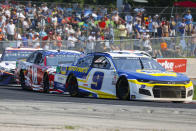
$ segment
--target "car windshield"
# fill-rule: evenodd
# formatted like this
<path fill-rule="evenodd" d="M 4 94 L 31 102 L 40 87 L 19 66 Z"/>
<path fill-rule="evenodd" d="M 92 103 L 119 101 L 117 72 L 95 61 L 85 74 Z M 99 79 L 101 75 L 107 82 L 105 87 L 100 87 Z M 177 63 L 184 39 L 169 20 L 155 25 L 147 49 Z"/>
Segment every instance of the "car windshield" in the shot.
<path fill-rule="evenodd" d="M 1 59 L 3 61 L 15 61 L 19 59 L 26 58 L 33 52 L 35 51 L 33 50 L 8 50 L 4 51 L 4 52 Z"/>
<path fill-rule="evenodd" d="M 165 71 L 165 70 L 159 63 L 154 60 L 150 58 L 141 58 L 125 57 L 117 57 L 113 58 L 113 60 L 115 65 L 118 70 L 133 71 L 144 69 L 145 70 L 158 70 Z"/>
<path fill-rule="evenodd" d="M 56 66 L 62 64 L 68 64 L 68 65 L 73 63 L 74 61 L 78 59 L 80 55 L 79 54 L 77 55 L 52 55 L 46 56 L 47 67 L 48 66 Z"/>

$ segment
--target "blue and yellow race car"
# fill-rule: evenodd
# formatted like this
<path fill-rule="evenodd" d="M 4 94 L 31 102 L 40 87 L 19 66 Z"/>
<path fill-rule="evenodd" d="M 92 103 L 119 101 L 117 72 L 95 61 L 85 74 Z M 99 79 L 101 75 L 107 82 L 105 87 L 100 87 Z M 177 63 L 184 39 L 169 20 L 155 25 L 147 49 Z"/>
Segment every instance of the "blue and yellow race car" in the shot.
<path fill-rule="evenodd" d="M 147 55 L 139 53 L 121 52 L 110 52 L 106 53 L 91 53 L 79 59 L 70 66 L 62 65 L 57 67 L 57 73 L 54 79 L 55 89 L 67 92 L 72 96 L 86 96 L 100 98 L 110 98 L 126 100 L 144 100 L 155 101 L 153 100 L 162 101 L 174 101 L 178 102 L 191 101 L 193 97 L 193 85 L 189 78 L 183 74 L 173 72 L 169 72 L 164 69 L 160 64 L 153 59 Z"/>

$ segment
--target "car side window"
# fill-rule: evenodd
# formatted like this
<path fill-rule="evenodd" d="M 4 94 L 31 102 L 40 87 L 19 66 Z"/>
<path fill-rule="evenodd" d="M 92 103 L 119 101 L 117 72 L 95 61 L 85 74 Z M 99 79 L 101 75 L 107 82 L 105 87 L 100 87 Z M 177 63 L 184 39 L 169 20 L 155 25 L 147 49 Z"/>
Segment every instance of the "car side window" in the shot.
<path fill-rule="evenodd" d="M 39 64 L 43 63 L 43 57 L 42 53 L 38 53 L 34 62 L 35 64 Z"/>
<path fill-rule="evenodd" d="M 90 67 L 92 63 L 93 57 L 94 56 L 88 56 L 84 58 L 83 58 L 78 61 L 77 66 L 82 67 Z"/>
<path fill-rule="evenodd" d="M 95 68 L 108 69 L 110 69 L 111 65 L 108 59 L 104 56 L 95 56 L 95 58 L 94 58 L 92 67 Z"/>
<path fill-rule="evenodd" d="M 34 63 L 35 60 L 37 55 L 37 52 L 32 53 L 29 57 L 28 56 L 27 62 L 32 63 Z"/>
<path fill-rule="evenodd" d="M 84 63 L 84 59 L 80 59 L 79 61 L 78 59 L 78 63 L 76 65 L 80 67 L 82 67 L 83 63 Z"/>

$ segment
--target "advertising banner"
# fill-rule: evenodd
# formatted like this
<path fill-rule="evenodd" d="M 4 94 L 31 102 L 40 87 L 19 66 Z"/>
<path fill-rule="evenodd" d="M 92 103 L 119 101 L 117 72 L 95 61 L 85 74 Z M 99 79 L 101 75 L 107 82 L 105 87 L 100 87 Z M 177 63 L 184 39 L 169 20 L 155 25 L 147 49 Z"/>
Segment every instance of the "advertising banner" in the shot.
<path fill-rule="evenodd" d="M 158 61 L 166 70 L 171 71 L 182 73 L 185 73 L 186 72 L 187 60 L 188 59 L 157 59 L 157 63 Z"/>

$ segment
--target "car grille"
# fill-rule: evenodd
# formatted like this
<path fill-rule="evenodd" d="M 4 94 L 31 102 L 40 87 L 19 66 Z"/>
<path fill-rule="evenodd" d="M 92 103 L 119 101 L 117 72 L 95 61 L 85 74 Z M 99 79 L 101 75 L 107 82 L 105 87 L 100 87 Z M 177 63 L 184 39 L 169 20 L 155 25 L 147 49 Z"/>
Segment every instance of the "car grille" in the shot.
<path fill-rule="evenodd" d="M 170 82 L 166 81 L 154 81 L 153 84 L 159 83 L 160 84 L 187 84 L 191 81 L 174 81 Z"/>
<path fill-rule="evenodd" d="M 185 98 L 186 96 L 186 90 L 184 86 L 154 86 L 153 89 L 153 93 L 155 98 Z"/>
<path fill-rule="evenodd" d="M 151 96 L 151 94 L 149 90 L 144 89 L 140 88 L 139 91 L 140 94 Z"/>

